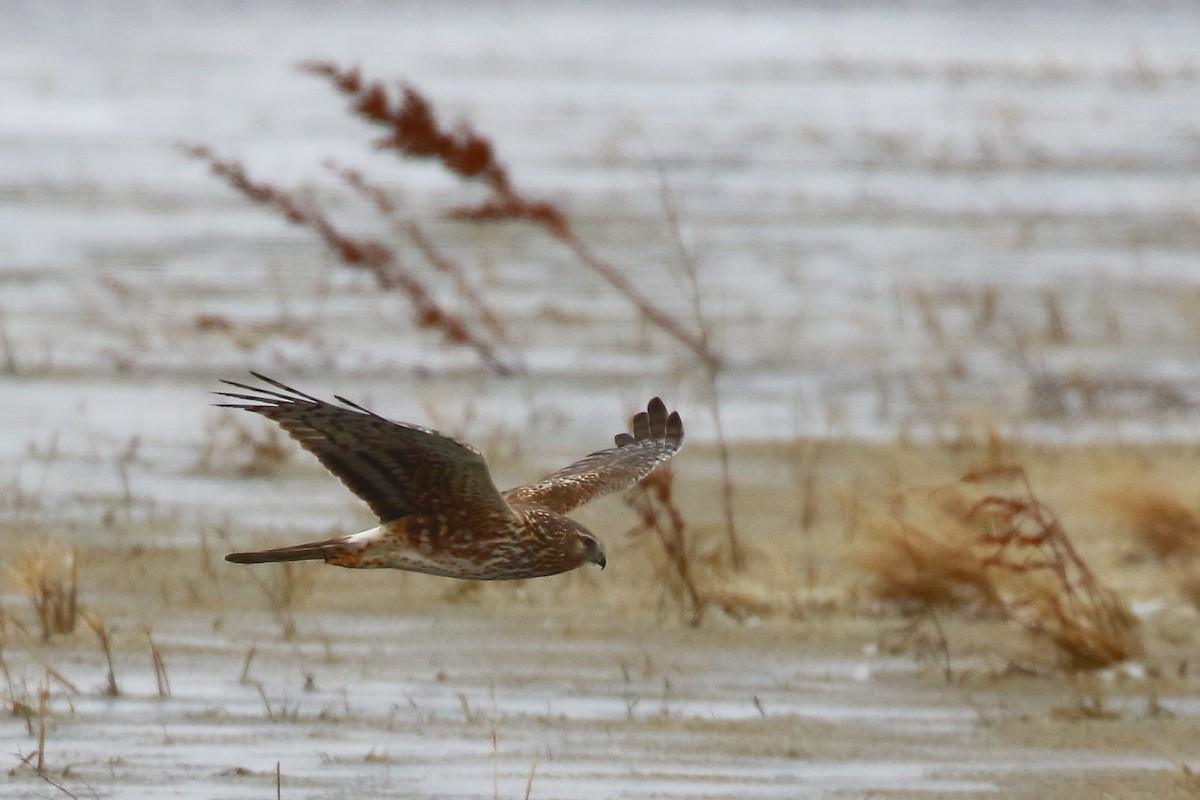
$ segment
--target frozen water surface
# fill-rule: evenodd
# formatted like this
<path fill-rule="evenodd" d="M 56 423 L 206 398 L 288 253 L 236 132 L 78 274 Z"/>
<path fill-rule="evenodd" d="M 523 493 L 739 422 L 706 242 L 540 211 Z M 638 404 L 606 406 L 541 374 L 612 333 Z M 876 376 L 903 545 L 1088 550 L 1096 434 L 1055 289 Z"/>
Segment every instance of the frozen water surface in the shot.
<path fill-rule="evenodd" d="M 47 751 L 56 764 L 70 764 L 71 784 L 103 787 L 102 796 L 141 797 L 169 788 L 172 797 L 256 797 L 272 790 L 277 760 L 288 797 L 490 797 L 495 784 L 503 795 L 521 794 L 534 761 L 536 796 L 575 798 L 628 797 L 831 797 L 875 791 L 963 793 L 996 791 L 995 779 L 1007 772 L 1150 770 L 1169 768 L 1167 760 L 1144 754 L 1040 753 L 1015 747 L 991 749 L 982 760 L 975 742 L 976 713 L 958 703 L 954 691 L 907 692 L 898 662 L 865 684 L 850 673 L 857 662 L 815 658 L 783 647 L 762 656 L 704 644 L 703 640 L 659 641 L 636 628 L 615 636 L 566 639 L 556 626 L 460 616 L 433 621 L 318 617 L 308 620 L 332 632 L 320 646 L 280 642 L 239 624 L 208 636 L 177 619 L 177 632 L 159 636 L 159 645 L 170 654 L 171 698 L 158 698 L 152 673 L 130 657 L 117 658 L 121 695 L 104 698 L 89 682 L 104 674 L 97 654 L 74 659 L 60 673 L 88 693 L 56 698 Z M 885 757 L 829 758 L 821 754 L 821 737 L 853 737 L 862 726 L 890 732 L 900 744 Z M 22 797 L 37 784 L 32 775 L 21 773 L 0 789 L 0 797 Z M 244 679 L 238 676 L 247 634 L 258 642 Z M 661 664 L 661 675 L 624 668 L 641 657 Z M 568 664 L 593 666 L 576 673 Z M 479 647 L 481 641 L 510 643 Z"/>

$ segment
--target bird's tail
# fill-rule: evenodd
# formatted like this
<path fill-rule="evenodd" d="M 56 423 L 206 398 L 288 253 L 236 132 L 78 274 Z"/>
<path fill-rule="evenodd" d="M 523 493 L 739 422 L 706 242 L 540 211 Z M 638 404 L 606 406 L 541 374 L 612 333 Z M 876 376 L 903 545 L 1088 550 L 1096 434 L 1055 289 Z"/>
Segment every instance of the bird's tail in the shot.
<path fill-rule="evenodd" d="M 346 541 L 342 538 L 333 539 L 259 551 L 233 552 L 225 556 L 225 561 L 241 564 L 250 564 L 284 562 L 311 560 L 327 560 L 332 556 L 336 556 Z"/>

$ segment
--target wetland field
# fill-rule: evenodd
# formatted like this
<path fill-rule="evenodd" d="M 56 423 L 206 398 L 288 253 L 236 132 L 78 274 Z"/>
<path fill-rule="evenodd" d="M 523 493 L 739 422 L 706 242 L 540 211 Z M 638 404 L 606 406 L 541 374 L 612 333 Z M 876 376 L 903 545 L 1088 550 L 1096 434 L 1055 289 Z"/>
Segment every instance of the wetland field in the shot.
<path fill-rule="evenodd" d="M 968 3 L 738 4 L 292 3 L 9 3 L 0 29 L 0 591 L 0 798 L 563 798 L 1184 798 L 1200 796 L 1200 65 L 1194 41 L 1200 15 L 1190 3 L 1022 4 L 983 13 Z M 212 405 L 223 379 L 246 380 L 253 369 L 325 399 L 340 394 L 388 417 L 449 431 L 482 449 L 502 488 L 528 482 L 606 444 L 654 394 L 682 412 L 689 439 L 667 473 L 573 514 L 604 541 L 609 565 L 527 582 L 483 584 L 306 563 L 249 567 L 224 562 L 226 552 L 320 539 L 373 526 L 366 507 L 265 419 Z"/>

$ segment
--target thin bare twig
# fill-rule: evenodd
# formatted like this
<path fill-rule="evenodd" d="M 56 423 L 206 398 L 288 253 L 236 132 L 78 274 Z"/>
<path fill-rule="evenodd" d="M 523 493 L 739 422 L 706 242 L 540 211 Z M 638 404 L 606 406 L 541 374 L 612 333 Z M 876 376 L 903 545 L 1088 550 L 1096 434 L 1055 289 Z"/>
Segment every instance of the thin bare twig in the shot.
<path fill-rule="evenodd" d="M 661 547 L 671 570 L 673 589 L 682 603 L 682 597 L 686 597 L 691 613 L 689 621 L 693 626 L 699 623 L 707 603 L 697 586 L 692 572 L 691 551 L 686 533 L 686 523 L 673 498 L 673 472 L 669 463 L 663 463 L 625 494 L 625 503 L 639 516 L 640 524 L 630 532 L 634 535 L 653 533 Z"/>
<path fill-rule="evenodd" d="M 37 774 L 40 779 L 61 792 L 73 800 L 80 800 L 80 798 L 62 785 L 56 782 L 39 769 Z"/>
<path fill-rule="evenodd" d="M 721 469 L 722 504 L 726 535 L 732 567 L 739 572 L 744 565 L 744 555 L 737 532 L 734 509 L 734 486 L 730 462 L 730 452 L 724 432 L 720 407 L 719 376 L 722 363 L 711 344 L 711 325 L 705 312 L 699 278 L 699 269 L 683 239 L 679 216 L 665 176 L 660 170 L 661 200 L 678 259 L 688 285 L 689 297 L 696 327 L 699 332 L 699 343 L 705 356 L 700 359 L 706 375 L 710 411 L 716 434 L 718 456 Z"/>
<path fill-rule="evenodd" d="M 498 318 L 477 288 L 470 282 L 462 266 L 439 249 L 414 219 L 402 217 L 392 200 L 382 188 L 369 182 L 360 171 L 327 162 L 327 166 L 334 170 L 345 182 L 375 205 L 380 214 L 390 222 L 394 230 L 403 235 L 412 243 L 434 269 L 450 278 L 458 295 L 478 315 L 481 322 L 501 341 L 507 343 L 509 338 Z"/>
<path fill-rule="evenodd" d="M 524 797 L 524 800 L 529 800 L 531 795 L 532 787 L 537 767 L 537 760 L 535 756 L 532 762 Z"/>
<path fill-rule="evenodd" d="M 79 688 L 52 666 L 40 655 L 35 650 L 31 638 L 23 626 L 14 626 L 14 632 L 30 657 L 34 659 L 46 672 L 48 677 L 70 694 L 79 694 Z"/>
<path fill-rule="evenodd" d="M 602 278 L 629 302 L 643 318 L 664 331 L 689 350 L 705 365 L 720 363 L 719 356 L 708 347 L 704 337 L 697 335 L 665 311 L 658 307 L 635 287 L 633 283 L 614 265 L 595 255 L 573 231 L 567 231 L 566 235 L 557 235 L 582 263 Z"/>

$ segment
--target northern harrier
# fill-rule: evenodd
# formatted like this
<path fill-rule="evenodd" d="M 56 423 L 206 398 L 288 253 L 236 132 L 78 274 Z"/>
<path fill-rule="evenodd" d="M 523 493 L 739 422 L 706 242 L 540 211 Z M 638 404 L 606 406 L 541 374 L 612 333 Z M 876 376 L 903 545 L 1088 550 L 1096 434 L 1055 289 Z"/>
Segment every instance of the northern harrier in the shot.
<path fill-rule="evenodd" d="M 340 406 L 327 403 L 257 373 L 251 373 L 274 389 L 221 381 L 251 394 L 217 392 L 241 402 L 219 405 L 249 410 L 275 421 L 370 507 L 382 524 L 367 531 L 333 539 L 262 551 L 230 553 L 225 560 L 245 564 L 321 559 L 332 565 L 354 568 L 390 568 L 463 579 L 486 580 L 522 579 L 563 573 L 589 562 L 605 567 L 603 547 L 592 533 L 564 514 L 597 497 L 632 485 L 673 456 L 683 443 L 683 426 L 678 412 L 669 413 L 657 396 L 633 420 L 633 433 L 617 434 L 614 447 L 596 452 L 534 483 L 499 492 L 481 453 L 469 445 L 430 429 L 390 421 L 337 395 Z"/>

